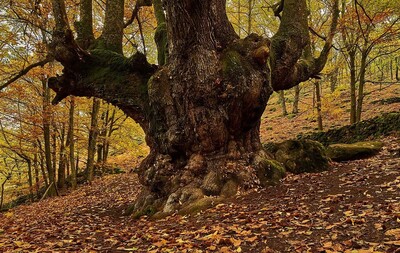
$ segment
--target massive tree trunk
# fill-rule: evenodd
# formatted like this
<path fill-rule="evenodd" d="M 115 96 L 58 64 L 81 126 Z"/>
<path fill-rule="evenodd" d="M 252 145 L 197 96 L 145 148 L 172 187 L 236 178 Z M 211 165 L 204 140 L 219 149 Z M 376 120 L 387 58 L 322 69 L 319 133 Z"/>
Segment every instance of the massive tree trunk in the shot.
<path fill-rule="evenodd" d="M 186 208 L 211 196 L 228 196 L 236 194 L 239 187 L 248 188 L 272 183 L 284 175 L 282 171 L 272 169 L 268 160 L 268 155 L 262 148 L 259 135 L 260 119 L 272 91 L 290 88 L 320 72 L 326 61 L 333 35 L 334 28 L 328 37 L 327 42 L 319 57 L 300 60 L 305 46 L 309 43 L 306 0 L 283 0 L 282 24 L 278 32 L 271 40 L 252 34 L 240 40 L 226 17 L 225 0 L 185 0 L 179 1 L 163 0 L 164 11 L 160 9 L 160 1 L 153 1 L 159 23 L 156 34 L 160 50 L 165 50 L 164 46 L 168 44 L 168 50 L 160 55 L 159 66 L 149 64 L 144 55 L 139 52 L 127 59 L 121 53 L 121 40 L 110 27 L 120 27 L 123 16 L 116 5 L 107 4 L 105 29 L 89 51 L 77 46 L 68 26 L 62 0 L 53 0 L 53 10 L 58 19 L 50 51 L 53 56 L 64 65 L 64 75 L 49 79 L 49 85 L 58 93 L 53 102 L 57 102 L 69 95 L 95 96 L 117 106 L 141 125 L 146 134 L 146 141 L 152 151 L 139 168 L 139 179 L 145 187 L 135 206 L 135 211 L 142 213 L 157 211 L 171 212 Z M 116 14 L 109 19 L 108 12 Z"/>
<path fill-rule="evenodd" d="M 150 191 L 144 194 L 143 203 L 138 202 L 137 209 L 147 208 L 149 200 L 156 205 L 160 204 L 165 212 L 173 211 L 198 198 L 208 195 L 234 194 L 238 185 L 249 186 L 261 184 L 257 177 L 260 162 L 255 156 L 265 157 L 260 145 L 259 132 L 260 119 L 272 90 L 269 81 L 270 72 L 266 64 L 269 41 L 255 35 L 250 36 L 243 40 L 239 40 L 225 14 L 225 1 L 183 1 L 179 3 L 165 1 L 168 26 L 169 59 L 167 64 L 153 75 L 148 85 L 148 92 L 150 104 L 148 138 L 151 149 L 151 153 L 140 168 L 140 180 Z M 186 9 L 189 13 L 181 12 Z M 260 171 L 266 169 L 261 166 Z"/>

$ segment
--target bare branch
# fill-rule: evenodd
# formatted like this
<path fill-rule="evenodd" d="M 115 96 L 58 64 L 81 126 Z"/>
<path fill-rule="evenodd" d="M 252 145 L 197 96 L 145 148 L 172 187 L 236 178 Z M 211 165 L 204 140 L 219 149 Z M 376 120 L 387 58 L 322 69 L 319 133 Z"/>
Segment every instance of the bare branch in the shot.
<path fill-rule="evenodd" d="M 361 4 L 356 0 L 355 1 L 356 6 L 359 5 L 363 12 L 369 20 L 371 24 L 375 27 L 374 23 L 373 25 L 373 20 L 368 14 L 363 5 Z"/>
<path fill-rule="evenodd" d="M 132 12 L 132 14 L 130 18 L 126 23 L 125 21 L 124 28 L 125 28 L 132 24 L 134 21 L 138 16 L 139 11 L 141 7 L 147 6 L 151 6 L 152 5 L 152 1 L 150 0 L 139 0 L 138 2 L 137 0 L 134 8 Z"/>
<path fill-rule="evenodd" d="M 40 61 L 30 65 L 22 70 L 16 75 L 5 83 L 4 84 L 0 86 L 0 90 L 4 89 L 5 88 L 20 78 L 25 75 L 31 70 L 34 68 L 39 67 L 39 66 L 42 67 L 46 64 L 54 60 L 50 57 L 49 57 L 44 60 Z"/>

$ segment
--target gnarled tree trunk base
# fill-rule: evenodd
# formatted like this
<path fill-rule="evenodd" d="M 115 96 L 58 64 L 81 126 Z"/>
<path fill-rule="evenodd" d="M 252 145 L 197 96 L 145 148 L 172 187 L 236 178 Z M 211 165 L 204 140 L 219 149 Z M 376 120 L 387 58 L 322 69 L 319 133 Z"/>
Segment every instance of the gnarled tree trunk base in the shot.
<path fill-rule="evenodd" d="M 199 154 L 192 154 L 187 161 L 174 161 L 169 155 L 154 154 L 150 154 L 140 169 L 140 179 L 148 188 L 143 190 L 131 211 L 135 217 L 146 215 L 160 217 L 174 213 L 185 214 L 194 213 L 219 203 L 225 199 L 234 196 L 241 190 L 246 190 L 257 187 L 277 184 L 285 175 L 285 170 L 278 162 L 271 160 L 270 155 L 260 148 L 257 152 L 240 152 L 237 147 L 232 147 L 231 151 L 226 154 L 203 155 Z"/>

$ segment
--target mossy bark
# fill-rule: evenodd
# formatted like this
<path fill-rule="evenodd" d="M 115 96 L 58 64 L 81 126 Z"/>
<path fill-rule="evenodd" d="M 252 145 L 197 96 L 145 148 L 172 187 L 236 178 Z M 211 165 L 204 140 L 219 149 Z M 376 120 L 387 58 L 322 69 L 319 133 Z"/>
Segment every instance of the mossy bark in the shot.
<path fill-rule="evenodd" d="M 240 40 L 226 16 L 226 0 L 192 0 L 178 1 L 170 0 L 154 1 L 158 24 L 156 39 L 159 51 L 159 67 L 149 64 L 143 54 L 138 53 L 128 59 L 124 57 L 120 46 L 122 42 L 121 29 L 123 1 L 107 1 L 105 23 L 102 36 L 86 50 L 79 47 L 73 39 L 73 34 L 63 20 L 57 21 L 57 29 L 50 49 L 53 56 L 64 65 L 63 75 L 49 79 L 49 84 L 57 93 L 54 104 L 69 95 L 99 97 L 119 107 L 142 126 L 146 134 L 146 140 L 152 151 L 139 168 L 139 180 L 146 187 L 132 210 L 138 215 L 159 212 L 169 213 L 178 210 L 195 209 L 199 206 L 207 206 L 210 198 L 222 198 L 234 195 L 239 188 L 248 188 L 277 183 L 284 174 L 284 169 L 267 155 L 262 148 L 259 135 L 260 121 L 273 87 L 278 90 L 286 88 L 305 77 L 315 73 L 317 68 L 307 67 L 315 62 L 297 64 L 308 41 L 306 0 L 285 0 L 281 27 L 271 46 L 269 40 L 253 34 Z M 66 18 L 65 11 L 61 11 L 63 0 L 52 0 L 61 5 L 55 5 L 54 15 Z M 281 79 L 285 81 L 284 85 L 279 84 Z"/>
<path fill-rule="evenodd" d="M 216 10 L 225 8 L 223 1 L 208 0 L 203 2 L 192 2 L 196 6 L 189 15 L 179 12 L 179 8 L 191 10 L 183 2 L 181 6 L 169 2 L 165 3 L 168 25 L 168 42 L 170 49 L 169 59 L 166 65 L 151 77 L 148 84 L 148 91 L 151 108 L 148 136 L 153 140 L 154 148 L 139 169 L 140 182 L 145 185 L 146 189 L 135 206 L 136 213 L 146 213 L 149 208 L 168 213 L 180 210 L 196 210 L 210 199 L 235 195 L 239 187 L 246 188 L 262 185 L 258 174 L 265 176 L 271 168 L 269 163 L 258 161 L 256 157 L 266 157 L 260 143 L 259 134 L 260 119 L 272 90 L 270 83 L 270 70 L 266 63 L 269 55 L 269 41 L 254 34 L 240 41 L 229 24 L 226 17 Z M 188 45 L 186 36 L 193 36 L 193 31 L 200 31 L 201 37 L 194 37 Z M 278 173 L 274 181 L 279 181 L 278 177 L 284 175 Z"/>
<path fill-rule="evenodd" d="M 345 161 L 359 159 L 364 158 L 375 155 L 382 149 L 384 143 L 378 142 L 359 142 L 351 144 L 333 144 L 328 146 L 327 150 L 327 154 L 332 160 L 337 161 Z"/>

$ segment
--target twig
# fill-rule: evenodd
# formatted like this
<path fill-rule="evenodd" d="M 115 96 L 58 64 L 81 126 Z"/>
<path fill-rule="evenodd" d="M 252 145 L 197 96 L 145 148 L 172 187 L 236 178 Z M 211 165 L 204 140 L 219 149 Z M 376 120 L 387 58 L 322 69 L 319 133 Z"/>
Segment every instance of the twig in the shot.
<path fill-rule="evenodd" d="M 26 74 L 31 70 L 34 68 L 39 67 L 39 66 L 42 67 L 46 64 L 52 61 L 53 60 L 49 57 L 44 60 L 40 61 L 30 65 L 24 69 L 22 70 L 16 75 L 8 81 L 2 85 L 0 86 L 0 90 L 4 89 L 5 88 L 20 78 Z"/>
<path fill-rule="evenodd" d="M 53 186 L 54 182 L 52 182 L 48 187 L 40 200 L 41 201 L 46 197 L 51 187 Z"/>

